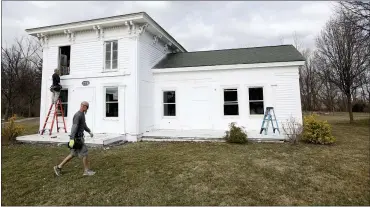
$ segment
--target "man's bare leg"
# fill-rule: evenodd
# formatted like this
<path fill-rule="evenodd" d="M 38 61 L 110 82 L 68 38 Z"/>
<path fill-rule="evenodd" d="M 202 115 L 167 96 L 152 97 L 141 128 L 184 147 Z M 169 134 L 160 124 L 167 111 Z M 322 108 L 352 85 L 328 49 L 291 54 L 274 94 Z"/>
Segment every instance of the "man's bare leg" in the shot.
<path fill-rule="evenodd" d="M 72 159 L 74 157 L 70 154 L 57 166 L 60 168 L 64 167 L 62 166 L 64 165 Z"/>
<path fill-rule="evenodd" d="M 60 176 L 61 174 L 61 169 L 63 166 L 65 164 L 70 161 L 73 157 L 72 154 L 69 154 L 59 165 L 55 166 L 54 167 L 54 171 L 57 176 Z"/>
<path fill-rule="evenodd" d="M 87 155 L 83 157 L 84 173 L 83 175 L 87 175 L 90 176 L 95 174 L 95 172 L 89 169 L 88 155 L 87 157 Z"/>
<path fill-rule="evenodd" d="M 84 170 L 87 171 L 89 170 L 88 156 L 86 156 L 88 155 L 84 156 L 82 160 L 83 160 Z"/>

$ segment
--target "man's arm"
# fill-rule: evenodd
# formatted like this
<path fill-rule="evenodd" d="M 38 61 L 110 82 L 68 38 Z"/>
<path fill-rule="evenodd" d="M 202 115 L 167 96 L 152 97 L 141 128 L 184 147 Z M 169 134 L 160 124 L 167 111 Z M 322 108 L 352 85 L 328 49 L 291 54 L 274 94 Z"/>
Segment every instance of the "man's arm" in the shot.
<path fill-rule="evenodd" d="M 87 126 L 85 121 L 84 123 L 84 130 L 88 132 L 89 134 L 91 131 Z"/>
<path fill-rule="evenodd" d="M 73 123 L 71 131 L 71 139 L 75 138 L 77 134 L 79 122 L 80 122 L 79 120 L 79 116 L 76 116 L 76 114 L 73 118 Z"/>
<path fill-rule="evenodd" d="M 57 80 L 57 84 L 60 85 L 60 76 L 58 74 L 56 80 Z"/>

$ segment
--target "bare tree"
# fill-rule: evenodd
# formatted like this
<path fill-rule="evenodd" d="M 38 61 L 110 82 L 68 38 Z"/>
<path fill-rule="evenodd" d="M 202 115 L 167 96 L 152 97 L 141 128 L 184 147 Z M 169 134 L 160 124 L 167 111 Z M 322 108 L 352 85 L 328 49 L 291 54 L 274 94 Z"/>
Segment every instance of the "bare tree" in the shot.
<path fill-rule="evenodd" d="M 367 38 L 370 38 L 370 1 L 340 1 L 339 4 L 340 6 L 339 11 L 344 17 L 345 18 L 356 26 L 356 27 L 364 32 Z"/>
<path fill-rule="evenodd" d="M 13 105 L 16 97 L 20 95 L 17 87 L 19 76 L 19 71 L 22 66 L 22 56 L 15 46 L 10 47 L 12 48 L 5 48 L 7 49 L 2 48 L 1 79 L 1 88 L 2 96 L 6 102 L 6 106 L 4 115 L 4 119 L 7 120 L 9 116 L 9 111 Z"/>
<path fill-rule="evenodd" d="M 9 48 L 2 48 L 2 61 L 1 63 L 2 67 L 1 71 L 2 77 L 2 99 L 6 103 L 4 117 L 7 120 L 9 116 L 9 112 L 14 113 L 14 111 L 21 112 L 26 108 L 28 108 L 28 116 L 32 115 L 30 109 L 38 98 L 40 97 L 41 79 L 41 72 L 42 68 L 40 64 L 41 62 L 41 47 L 38 42 L 28 38 L 15 39 L 15 43 Z"/>
<path fill-rule="evenodd" d="M 339 88 L 347 98 L 347 107 L 351 123 L 353 122 L 352 103 L 352 92 L 361 86 L 360 77 L 364 74 L 369 56 L 369 42 L 366 38 L 363 32 L 350 21 L 341 14 L 338 14 L 335 19 L 330 20 L 318 38 L 316 43 L 318 50 L 318 57 L 329 65 L 325 69 L 328 74 L 328 80 Z"/>
<path fill-rule="evenodd" d="M 304 101 L 303 105 L 305 106 L 306 110 L 311 111 L 317 110 L 321 108 L 320 103 L 318 103 L 318 96 L 320 85 L 319 77 L 318 75 L 317 68 L 314 57 L 309 49 L 305 49 L 302 54 L 306 59 L 306 60 L 305 64 L 301 67 L 301 91 L 302 97 Z"/>
<path fill-rule="evenodd" d="M 336 108 L 336 103 L 338 99 L 339 92 L 338 87 L 333 84 L 333 83 L 329 81 L 330 73 L 331 70 L 326 68 L 330 67 L 323 59 L 319 57 L 317 53 L 316 53 L 314 57 L 315 61 L 315 65 L 318 77 L 319 82 L 318 85 L 319 90 L 318 93 L 318 98 L 320 101 L 325 107 L 327 111 L 331 111 L 333 113 L 337 110 L 338 106 Z"/>
<path fill-rule="evenodd" d="M 299 51 L 300 51 L 306 60 L 304 65 L 299 67 L 299 75 L 300 89 L 302 104 L 302 109 L 305 111 L 312 111 L 318 109 L 319 104 L 317 99 L 318 95 L 318 78 L 314 61 L 311 50 L 304 47 L 298 36 L 298 35 L 295 31 L 292 35 L 294 47 Z"/>

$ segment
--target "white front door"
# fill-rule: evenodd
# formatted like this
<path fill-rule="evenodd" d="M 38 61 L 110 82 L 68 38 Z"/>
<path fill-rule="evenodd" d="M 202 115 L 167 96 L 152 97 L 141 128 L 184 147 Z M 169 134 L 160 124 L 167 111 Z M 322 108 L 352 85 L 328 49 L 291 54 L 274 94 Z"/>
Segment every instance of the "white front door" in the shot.
<path fill-rule="evenodd" d="M 77 108 L 76 112 L 79 110 L 81 102 L 86 101 L 89 103 L 89 108 L 86 114 L 85 115 L 86 123 L 90 130 L 94 131 L 94 122 L 95 102 L 95 88 L 89 87 L 79 87 L 74 90 L 73 96 L 74 100 L 73 103 L 75 103 L 77 105 L 72 108 L 76 107 Z"/>
<path fill-rule="evenodd" d="M 187 97 L 189 105 L 185 106 L 184 106 L 186 110 L 185 117 L 186 115 L 186 119 L 188 126 L 192 129 L 211 129 L 212 127 L 212 121 L 210 117 L 210 107 L 211 109 L 210 102 L 210 88 L 207 86 L 195 86 L 190 89 Z"/>

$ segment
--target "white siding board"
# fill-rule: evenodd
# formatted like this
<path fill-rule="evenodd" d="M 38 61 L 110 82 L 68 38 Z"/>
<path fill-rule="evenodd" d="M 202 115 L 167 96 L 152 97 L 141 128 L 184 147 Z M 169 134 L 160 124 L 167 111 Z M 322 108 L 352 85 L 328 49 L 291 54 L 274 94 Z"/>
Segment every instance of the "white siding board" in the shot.
<path fill-rule="evenodd" d="M 104 57 L 103 52 L 103 47 L 102 42 L 93 41 L 95 42 L 91 42 L 74 44 L 71 47 L 70 75 L 73 75 L 77 73 L 96 72 L 101 72 L 103 69 L 103 63 L 102 58 Z"/>

